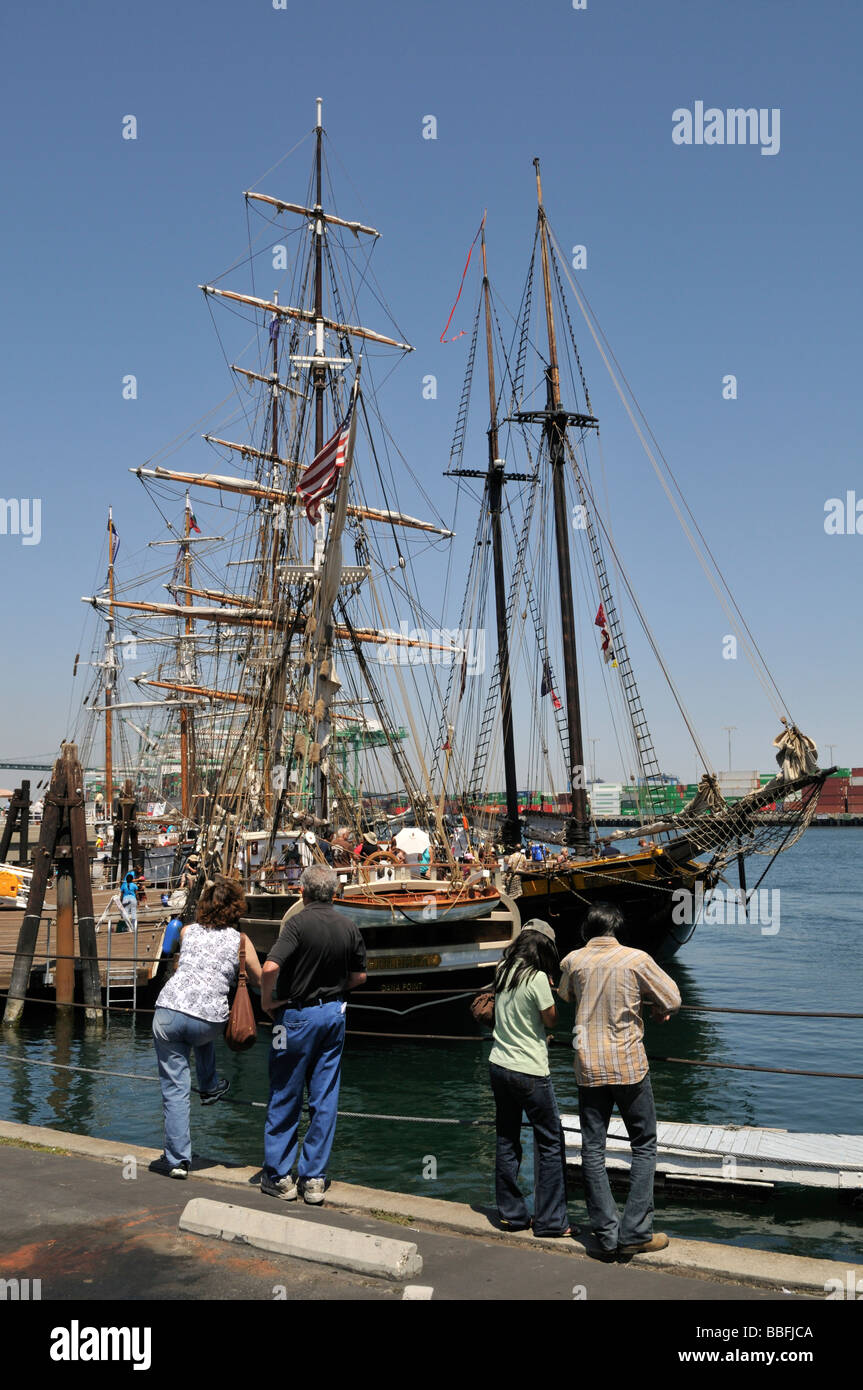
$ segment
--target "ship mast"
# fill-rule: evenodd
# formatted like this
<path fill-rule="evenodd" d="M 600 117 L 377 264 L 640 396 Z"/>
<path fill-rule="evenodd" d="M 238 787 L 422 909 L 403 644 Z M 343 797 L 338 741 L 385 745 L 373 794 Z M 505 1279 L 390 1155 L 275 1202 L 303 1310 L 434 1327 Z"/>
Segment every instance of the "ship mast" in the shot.
<path fill-rule="evenodd" d="M 112 818 L 113 804 L 112 710 L 111 710 L 114 676 L 114 534 L 111 506 L 108 512 L 108 586 L 109 600 L 106 636 L 105 685 L 105 813 L 108 819 Z"/>
<path fill-rule="evenodd" d="M 278 504 L 274 502 L 269 509 L 268 520 L 263 527 L 265 543 L 262 549 L 263 581 L 263 607 L 271 603 L 275 612 L 278 590 L 278 532 L 276 524 L 276 508 Z M 271 817 L 273 810 L 273 768 L 280 754 L 280 736 L 282 724 L 282 710 L 280 704 L 276 703 L 263 731 L 263 762 L 264 804 L 266 816 Z M 280 321 L 275 317 L 270 330 L 272 358 L 271 413 L 270 423 L 272 464 L 271 477 L 274 484 L 278 481 L 276 472 L 278 453 L 279 407 L 278 342 Z M 272 630 L 267 630 L 264 641 L 266 657 L 265 670 L 271 678 L 275 656 Z M 278 290 L 273 295 L 274 302 L 278 304 Z"/>
<path fill-rule="evenodd" d="M 190 763 L 189 756 L 191 715 L 184 704 L 180 710 L 180 760 L 181 782 L 181 812 L 185 821 L 190 817 Z M 185 502 L 183 551 L 184 555 L 184 582 L 187 593 L 191 587 L 191 547 L 189 541 L 191 530 L 191 507 L 190 498 L 187 491 Z M 181 641 L 179 645 L 182 656 L 181 667 L 185 676 L 188 663 L 188 650 L 190 643 Z M 191 616 L 185 618 L 185 633 L 187 638 L 193 633 L 193 624 Z M 191 599 L 187 600 L 191 607 Z"/>
<path fill-rule="evenodd" d="M 322 359 L 325 355 L 323 308 L 323 279 L 322 260 L 323 238 L 322 199 L 322 99 L 317 97 L 316 144 L 315 166 L 316 174 L 315 229 L 314 234 L 315 262 L 315 356 Z M 324 395 L 326 379 L 326 369 L 322 361 L 314 366 L 312 375 L 315 395 L 315 444 L 313 457 L 317 457 L 324 445 Z M 322 820 L 327 820 L 328 802 L 327 778 L 319 762 L 314 769 L 314 786 L 315 814 Z"/>
<path fill-rule="evenodd" d="M 550 275 L 548 234 L 545 210 L 543 204 L 539 158 L 535 162 L 542 267 L 549 356 L 546 377 L 547 400 L 544 415 L 544 428 L 551 467 L 563 648 L 570 780 L 572 811 L 565 828 L 565 842 L 577 851 L 587 853 L 590 843 L 572 586 L 566 484 L 565 430 L 572 417 L 561 405 L 560 380 Z"/>
<path fill-rule="evenodd" d="M 316 190 L 314 242 L 315 250 L 315 356 L 321 358 L 325 356 L 323 308 L 323 272 L 322 265 L 323 243 L 322 198 L 322 98 L 317 98 L 316 145 L 315 167 L 316 171 Z M 324 396 L 326 380 L 326 368 L 321 362 L 314 366 L 313 377 L 315 396 L 315 457 L 324 445 Z"/>
<path fill-rule="evenodd" d="M 487 488 L 492 538 L 499 682 L 501 707 L 506 805 L 506 814 L 501 827 L 501 839 L 507 849 L 517 848 L 521 842 L 512 714 L 509 650 L 501 518 L 505 462 L 498 455 L 497 393 L 494 368 L 490 289 L 488 276 L 484 217 L 481 232 L 483 281 L 490 420 L 488 435 L 488 461 Z"/>

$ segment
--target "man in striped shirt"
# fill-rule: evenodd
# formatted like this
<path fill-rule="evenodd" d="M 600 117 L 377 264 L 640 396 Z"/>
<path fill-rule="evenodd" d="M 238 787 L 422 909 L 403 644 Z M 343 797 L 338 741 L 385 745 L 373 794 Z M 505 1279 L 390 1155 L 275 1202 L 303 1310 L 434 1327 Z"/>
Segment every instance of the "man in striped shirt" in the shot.
<path fill-rule="evenodd" d="M 605 1260 L 663 1249 L 668 1245 L 668 1236 L 653 1232 L 653 1189 L 656 1159 L 656 1115 L 643 1039 L 642 1001 L 651 1002 L 654 1020 L 666 1021 L 682 1004 L 676 983 L 645 952 L 622 946 L 616 938 L 624 918 L 618 907 L 598 903 L 590 909 L 581 927 L 585 946 L 569 954 L 561 963 L 560 997 L 578 1004 L 573 1038 L 582 1144 L 582 1167 L 590 1225 L 598 1248 L 590 1252 Z M 629 1194 L 621 1221 L 612 1195 L 604 1163 L 608 1125 L 615 1103 L 624 1122 L 632 1152 Z"/>

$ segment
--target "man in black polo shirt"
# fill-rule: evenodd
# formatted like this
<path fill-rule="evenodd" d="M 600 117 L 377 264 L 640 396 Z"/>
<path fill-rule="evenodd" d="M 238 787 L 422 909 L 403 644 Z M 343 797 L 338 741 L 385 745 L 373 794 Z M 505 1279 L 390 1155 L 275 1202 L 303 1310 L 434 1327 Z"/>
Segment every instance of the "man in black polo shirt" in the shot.
<path fill-rule="evenodd" d="M 366 980 L 366 951 L 359 929 L 348 917 L 331 906 L 338 884 L 337 875 L 326 865 L 313 865 L 304 870 L 300 882 L 304 906 L 300 912 L 284 920 L 281 933 L 262 970 L 262 1005 L 275 1022 L 269 1063 L 270 1095 L 265 1130 L 265 1157 L 261 1191 L 284 1200 L 296 1200 L 299 1190 L 291 1175 L 297 1154 L 297 1140 L 304 1090 L 308 1088 L 310 1121 L 299 1163 L 298 1180 L 307 1204 L 321 1204 L 324 1199 L 327 1166 L 335 1134 L 347 993 Z"/>

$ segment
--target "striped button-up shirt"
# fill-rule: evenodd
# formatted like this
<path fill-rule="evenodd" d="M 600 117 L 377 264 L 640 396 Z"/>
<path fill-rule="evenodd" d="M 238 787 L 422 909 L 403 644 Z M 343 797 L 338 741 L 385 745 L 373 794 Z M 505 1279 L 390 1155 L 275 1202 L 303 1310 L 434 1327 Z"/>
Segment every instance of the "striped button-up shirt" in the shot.
<path fill-rule="evenodd" d="M 584 947 L 569 954 L 561 964 L 562 974 L 558 992 L 562 999 L 576 1002 L 577 1010 L 573 1038 L 576 1078 L 579 1085 L 587 1087 L 638 1084 L 649 1071 L 643 1041 L 642 1000 L 649 1000 L 665 1013 L 677 1011 L 681 1004 L 681 996 L 675 983 L 647 953 L 621 945 L 613 936 L 593 937 Z"/>

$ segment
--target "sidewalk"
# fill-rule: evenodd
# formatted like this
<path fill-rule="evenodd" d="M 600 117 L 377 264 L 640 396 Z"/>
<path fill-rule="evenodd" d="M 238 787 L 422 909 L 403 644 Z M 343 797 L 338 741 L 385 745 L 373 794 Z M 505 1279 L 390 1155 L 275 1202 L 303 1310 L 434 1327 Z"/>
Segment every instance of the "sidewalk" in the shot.
<path fill-rule="evenodd" d="M 627 1300 L 719 1300 L 823 1297 L 827 1279 L 848 1277 L 845 1264 L 673 1239 L 667 1251 L 608 1266 L 588 1258 L 579 1240 L 555 1241 L 496 1231 L 492 1214 L 465 1205 L 335 1183 L 322 1209 L 275 1201 L 257 1190 L 259 1171 L 198 1160 L 188 1182 L 177 1182 L 147 1170 L 159 1151 L 35 1127 L 0 1122 L 0 1177 L 6 1214 L 0 1239 L 0 1279 L 42 1279 L 42 1300 L 120 1299 L 402 1299 L 403 1284 L 177 1231 L 179 1218 L 190 1199 L 201 1196 L 243 1208 L 416 1243 L 424 1264 L 420 1284 L 434 1288 L 434 1299 Z"/>

